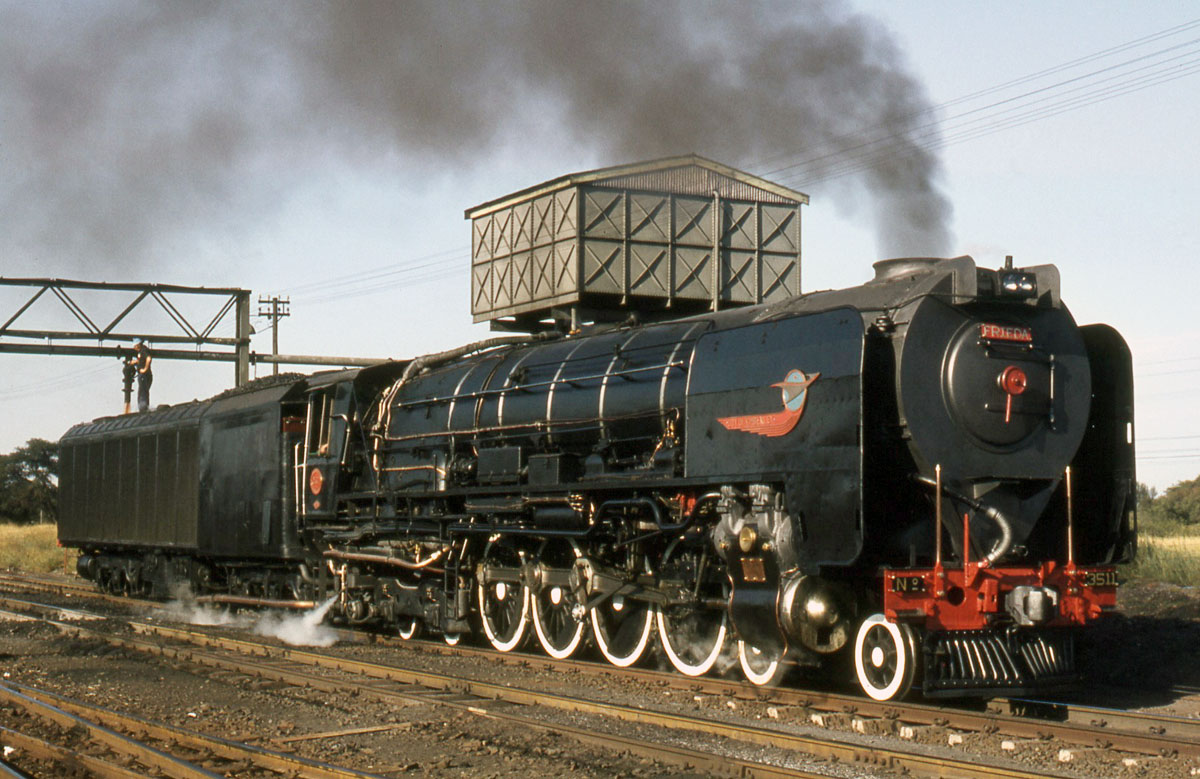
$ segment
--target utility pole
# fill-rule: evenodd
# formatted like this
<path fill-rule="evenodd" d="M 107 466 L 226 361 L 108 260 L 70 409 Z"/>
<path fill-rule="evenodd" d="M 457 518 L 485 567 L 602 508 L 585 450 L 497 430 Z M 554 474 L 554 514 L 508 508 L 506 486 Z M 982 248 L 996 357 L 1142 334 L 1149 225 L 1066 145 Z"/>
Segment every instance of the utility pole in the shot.
<path fill-rule="evenodd" d="M 279 352 L 278 345 L 278 325 L 281 318 L 290 316 L 290 298 L 281 298 L 277 295 L 267 298 L 260 295 L 258 302 L 259 308 L 258 316 L 271 319 L 272 337 L 272 355 L 277 356 Z M 278 362 L 272 364 L 274 376 L 278 374 Z M 269 304 L 269 308 L 263 308 Z"/>

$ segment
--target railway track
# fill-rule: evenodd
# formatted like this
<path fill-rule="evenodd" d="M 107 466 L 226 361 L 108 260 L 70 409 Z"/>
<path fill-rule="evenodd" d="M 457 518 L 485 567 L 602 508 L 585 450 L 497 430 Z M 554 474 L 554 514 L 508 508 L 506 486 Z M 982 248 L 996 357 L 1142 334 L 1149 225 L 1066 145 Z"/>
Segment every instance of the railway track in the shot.
<path fill-rule="evenodd" d="M 320 653 L 284 648 L 191 630 L 134 622 L 134 631 L 158 641 L 100 633 L 91 628 L 58 623 L 61 629 L 101 639 L 113 645 L 184 662 L 338 694 L 366 695 L 378 699 L 433 701 L 484 716 L 497 717 L 531 727 L 550 727 L 563 732 L 562 723 L 542 724 L 528 712 L 546 709 L 598 717 L 664 730 L 702 733 L 735 743 L 756 745 L 785 753 L 801 753 L 871 769 L 877 768 L 919 776 L 1038 776 L 1044 773 L 1024 771 L 1015 765 L 985 765 L 976 757 L 966 759 L 927 754 L 927 749 L 862 745 L 826 735 L 816 737 L 787 731 L 788 718 L 772 727 L 720 721 L 713 719 L 600 702 L 425 671 L 354 660 Z M 662 736 L 649 743 L 611 735 L 597 736 L 602 727 L 579 727 L 569 734 L 582 741 L 628 751 L 685 766 L 723 772 L 734 770 L 741 775 L 812 775 L 786 765 L 766 765 L 752 760 L 731 764 L 729 755 L 663 745 L 671 740 Z M 901 711 L 881 716 L 893 732 L 906 726 Z M 852 713 L 852 729 L 875 733 L 863 714 Z M 352 678 L 328 679 L 318 671 L 332 672 Z M 39 611 L 36 604 L 26 604 L 27 611 Z M 379 681 L 393 683 L 395 688 L 381 687 Z M 560 660 L 553 663 L 560 671 L 566 667 Z M 662 681 L 660 674 L 646 677 L 653 681 Z M 367 683 L 354 680 L 353 676 L 373 680 Z M 57 607 L 44 607 L 48 611 L 62 611 Z"/>
<path fill-rule="evenodd" d="M 1100 707 L 1017 698 L 993 699 L 983 711 L 962 707 L 891 701 L 883 704 L 862 696 L 820 690 L 780 687 L 767 690 L 744 682 L 713 677 L 682 677 L 675 673 L 635 668 L 615 669 L 592 662 L 573 660 L 555 660 L 545 656 L 519 652 L 499 653 L 492 649 L 466 646 L 447 647 L 434 641 L 418 642 L 420 651 L 463 656 L 474 656 L 521 666 L 538 666 L 556 673 L 569 672 L 610 675 L 614 673 L 655 686 L 681 690 L 722 699 L 752 701 L 769 705 L 776 710 L 797 710 L 816 723 L 831 721 L 828 715 L 847 715 L 855 730 L 877 729 L 867 725 L 868 721 L 895 723 L 894 733 L 903 736 L 907 728 L 945 727 L 964 732 L 988 732 L 1019 739 L 1055 739 L 1090 748 L 1102 741 L 1113 749 L 1149 755 L 1176 753 L 1184 757 L 1200 757 L 1200 720 Z M 403 649 L 413 647 L 413 642 L 376 636 L 378 642 Z"/>
<path fill-rule="evenodd" d="M 657 688 L 683 690 L 696 696 L 752 704 L 765 711 L 775 727 L 739 729 L 736 725 L 665 718 L 659 727 L 706 732 L 743 743 L 774 744 L 829 759 L 903 770 L 915 775 L 959 775 L 910 763 L 914 759 L 905 748 L 892 753 L 828 739 L 824 748 L 807 739 L 781 739 L 777 729 L 813 724 L 832 733 L 841 730 L 906 738 L 931 744 L 930 735 L 939 735 L 950 745 L 962 744 L 968 739 L 990 739 L 1014 755 L 1026 747 L 1061 742 L 1057 758 L 1067 763 L 1090 751 L 1116 754 L 1115 766 L 1129 766 L 1156 760 L 1194 760 L 1200 756 L 1200 721 L 1112 709 L 1010 700 L 984 711 L 890 702 L 886 704 L 831 692 L 782 688 L 768 690 L 717 678 L 686 678 L 675 674 L 636 669 L 613 669 L 605 665 L 462 646 L 451 649 L 435 642 L 408 642 L 372 636 L 370 641 L 404 650 L 472 656 L 564 673 L 619 675 Z M 598 715 L 622 721 L 647 723 L 652 715 L 641 709 L 634 711 L 528 690 L 499 689 L 484 682 L 355 661 L 137 622 L 136 629 L 145 635 L 271 660 L 285 660 L 318 668 L 352 670 L 355 674 L 521 706 L 539 706 Z M 704 765 L 702 757 L 679 757 L 678 765 Z M 362 642 L 363 633 L 345 631 L 345 637 Z M 964 775 L 981 775 L 975 764 Z M 653 757 L 662 758 L 661 748 L 655 745 Z M 1054 719 L 1030 717 L 1031 712 Z"/>
<path fill-rule="evenodd" d="M 579 701 L 575 707 L 553 707 L 554 697 L 509 689 L 509 695 L 497 696 L 498 689 L 489 689 L 463 679 L 422 674 L 359 663 L 335 657 L 279 649 L 270 645 L 139 623 L 130 623 L 136 632 L 174 643 L 122 636 L 89 627 L 42 618 L 65 633 L 176 662 L 348 697 L 367 697 L 387 703 L 403 704 L 414 703 L 438 705 L 531 728 L 545 729 L 593 745 L 707 773 L 764 777 L 821 777 L 828 776 L 791 765 L 771 765 L 710 750 L 679 744 L 647 742 L 645 738 L 588 726 L 574 726 L 559 720 L 547 720 L 530 714 L 544 707 L 583 713 L 587 702 Z M 4 606 L 17 608 L 25 613 L 62 612 L 60 607 L 4 599 Z M 649 715 L 635 720 L 639 725 L 655 724 Z M 298 776 L 318 775 L 301 771 Z"/>
<path fill-rule="evenodd" d="M 493 649 L 459 645 L 451 648 L 437 641 L 404 641 L 367 633 L 371 640 L 393 646 L 441 654 L 483 658 L 517 666 L 536 665 L 556 673 L 617 674 L 658 686 L 726 699 L 768 702 L 778 711 L 799 712 L 821 727 L 840 721 L 856 731 L 888 732 L 905 737 L 919 728 L 948 727 L 947 741 L 968 732 L 993 733 L 1013 739 L 1014 752 L 1022 741 L 1054 739 L 1088 750 L 1102 746 L 1141 755 L 1177 754 L 1183 757 L 1200 757 L 1200 721 L 1133 711 L 1040 700 L 995 698 L 983 712 L 961 707 L 895 702 L 880 703 L 864 697 L 829 691 L 780 687 L 768 691 L 742 682 L 714 677 L 686 678 L 674 673 L 634 668 L 615 669 L 606 664 L 577 660 L 556 660 L 539 653 L 497 652 Z M 57 582 L 44 576 L 33 579 L 40 590 L 86 597 L 97 596 L 107 602 L 129 605 L 129 600 L 97 593 L 88 587 Z M 342 630 L 341 635 L 348 640 L 362 640 L 363 632 Z M 15 582 L 0 578 L 0 584 Z"/>
<path fill-rule="evenodd" d="M 35 720 L 39 724 L 25 729 L 56 734 L 55 740 L 6 727 L 0 728 L 5 744 L 22 754 L 19 759 L 8 758 L 13 769 L 23 774 L 20 764 L 31 759 L 60 767 L 64 775 L 79 767 L 98 777 L 141 777 L 153 774 L 190 779 L 215 779 L 256 769 L 263 776 L 306 777 L 312 779 L 382 779 L 376 775 L 348 769 L 152 721 L 19 684 L 0 682 L 0 704 L 9 710 L 22 712 L 26 720 Z"/>

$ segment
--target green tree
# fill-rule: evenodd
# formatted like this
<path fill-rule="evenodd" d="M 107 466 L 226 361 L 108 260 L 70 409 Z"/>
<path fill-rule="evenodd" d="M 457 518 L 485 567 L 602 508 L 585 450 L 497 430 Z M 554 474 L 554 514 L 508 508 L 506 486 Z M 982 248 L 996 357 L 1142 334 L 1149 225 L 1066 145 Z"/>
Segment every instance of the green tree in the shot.
<path fill-rule="evenodd" d="M 1158 496 L 1154 496 L 1151 489 L 1149 496 L 1149 501 L 1145 503 L 1141 502 L 1143 485 L 1139 485 L 1139 521 L 1144 524 L 1159 525 L 1200 525 L 1200 476 L 1192 480 L 1177 483 Z"/>
<path fill-rule="evenodd" d="M 0 456 L 0 517 L 12 522 L 27 524 L 53 520 L 56 516 L 57 498 L 58 456 L 57 444 L 41 439 L 33 438 L 10 454 Z"/>

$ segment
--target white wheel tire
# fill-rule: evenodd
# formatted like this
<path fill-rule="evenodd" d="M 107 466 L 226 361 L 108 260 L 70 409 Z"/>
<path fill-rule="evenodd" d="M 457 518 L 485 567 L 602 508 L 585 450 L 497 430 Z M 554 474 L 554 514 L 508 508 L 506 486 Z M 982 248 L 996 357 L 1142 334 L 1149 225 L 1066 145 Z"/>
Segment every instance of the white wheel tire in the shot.
<path fill-rule="evenodd" d="M 759 670 L 751 667 L 751 658 L 760 658 L 762 653 L 739 639 L 738 646 L 739 661 L 743 672 L 748 681 L 757 686 L 772 686 L 776 684 L 782 679 L 785 669 L 781 658 L 777 658 L 768 664 L 765 669 Z"/>
<path fill-rule="evenodd" d="M 707 656 L 697 663 L 690 663 L 681 657 L 671 645 L 669 635 L 669 628 L 664 614 L 661 609 L 655 608 L 656 618 L 661 646 L 668 657 L 673 667 L 684 675 L 696 677 L 705 674 L 713 667 L 723 650 L 727 633 L 727 619 L 723 619 L 720 628 L 716 642 L 713 648 Z"/>
<path fill-rule="evenodd" d="M 554 659 L 567 659 L 575 653 L 582 642 L 585 632 L 586 623 L 581 621 L 577 623 L 575 632 L 571 640 L 565 647 L 556 648 L 544 631 L 542 626 L 543 618 L 536 598 L 532 598 L 533 622 L 536 635 L 543 650 Z"/>
<path fill-rule="evenodd" d="M 443 638 L 446 644 L 450 646 L 456 646 L 461 642 L 463 635 L 461 632 L 447 632 L 443 634 Z"/>
<path fill-rule="evenodd" d="M 420 620 L 415 617 L 411 617 L 409 622 L 405 622 L 402 616 L 398 628 L 398 634 L 400 638 L 407 641 L 413 639 L 420 631 Z"/>
<path fill-rule="evenodd" d="M 598 648 L 606 659 L 613 665 L 617 667 L 629 667 L 638 661 L 642 656 L 648 644 L 654 624 L 654 609 L 647 606 L 645 623 L 634 651 L 624 656 L 618 656 L 613 654 L 604 638 L 600 625 L 600 617 L 597 609 L 592 609 L 590 613 L 593 634 Z"/>
<path fill-rule="evenodd" d="M 682 674 L 693 677 L 701 676 L 711 670 L 722 653 L 728 633 L 728 611 L 723 612 L 721 623 L 715 645 L 708 655 L 697 663 L 691 663 L 681 657 L 670 642 L 671 633 L 666 615 L 660 606 L 655 608 L 660 644 L 673 667 Z M 663 556 L 664 562 L 670 560 L 672 555 L 681 543 L 682 538 L 677 538 L 667 548 Z M 728 600 L 727 589 L 722 595 Z"/>
<path fill-rule="evenodd" d="M 498 651 L 507 652 L 517 647 L 525 637 L 529 622 L 530 600 L 528 590 L 522 586 L 517 587 L 522 599 L 521 611 L 518 628 L 510 639 L 502 642 L 494 633 L 486 613 L 487 603 L 487 597 L 484 584 L 479 584 L 477 588 L 477 596 L 483 630 L 489 642 Z"/>
<path fill-rule="evenodd" d="M 912 655 L 912 645 L 899 625 L 887 620 L 883 614 L 877 613 L 865 619 L 858 631 L 854 648 L 854 662 L 857 679 L 861 689 L 870 697 L 879 701 L 885 701 L 905 695 L 911 687 L 916 659 Z M 896 656 L 896 668 L 889 682 L 880 688 L 871 679 L 864 664 L 863 649 L 869 634 L 878 628 L 882 628 L 891 639 L 893 650 Z M 876 667 L 882 664 L 881 660 L 875 663 Z"/>
<path fill-rule="evenodd" d="M 540 600 L 532 590 L 529 594 L 535 632 L 542 648 L 549 656 L 555 659 L 567 659 L 575 653 L 583 642 L 587 622 L 583 620 L 577 622 L 575 631 L 570 642 L 564 647 L 556 648 L 543 628 L 544 617 L 539 606 Z M 583 556 L 582 550 L 575 541 L 569 541 L 575 560 Z M 560 589 L 560 596 L 564 593 Z"/>

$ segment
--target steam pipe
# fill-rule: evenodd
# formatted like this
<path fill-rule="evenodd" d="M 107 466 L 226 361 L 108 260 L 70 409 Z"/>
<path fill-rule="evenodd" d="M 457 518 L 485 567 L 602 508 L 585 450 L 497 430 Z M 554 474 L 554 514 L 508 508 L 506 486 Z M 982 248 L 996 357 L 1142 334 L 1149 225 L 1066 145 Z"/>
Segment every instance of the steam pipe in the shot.
<path fill-rule="evenodd" d="M 978 501 L 948 488 L 942 485 L 941 490 L 953 499 L 963 502 L 975 510 L 982 513 L 997 525 L 1001 532 L 1001 538 L 993 547 L 990 553 L 984 557 L 984 561 L 988 566 L 992 565 L 1000 558 L 1009 551 L 1013 541 L 1013 534 L 1011 524 L 1007 518 L 996 508 L 982 504 Z M 938 489 L 938 481 L 918 474 L 912 477 L 920 483 Z"/>
<path fill-rule="evenodd" d="M 271 608 L 312 609 L 317 605 L 314 601 L 302 600 L 282 600 L 229 595 L 208 595 L 195 598 L 195 602 L 199 604 L 210 604 L 215 603 L 231 605 L 257 606 Z"/>
<path fill-rule="evenodd" d="M 426 560 L 420 563 L 412 563 L 392 556 L 344 552 L 331 549 L 323 553 L 325 557 L 333 559 L 372 563 L 387 565 L 392 565 L 412 570 L 428 570 L 435 573 L 443 573 L 442 569 L 430 567 L 432 563 L 436 562 L 442 557 L 444 550 L 439 551 Z"/>

